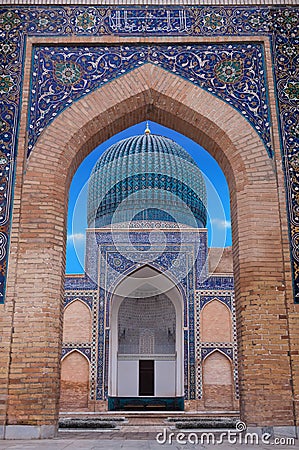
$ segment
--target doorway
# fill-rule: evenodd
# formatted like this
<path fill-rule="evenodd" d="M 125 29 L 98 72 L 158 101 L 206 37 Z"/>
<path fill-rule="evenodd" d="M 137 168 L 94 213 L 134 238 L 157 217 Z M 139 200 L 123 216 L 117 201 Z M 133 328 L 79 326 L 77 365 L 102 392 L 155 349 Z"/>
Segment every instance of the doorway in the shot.
<path fill-rule="evenodd" d="M 139 363 L 139 396 L 154 396 L 155 377 L 154 376 L 154 360 L 140 360 Z"/>
<path fill-rule="evenodd" d="M 182 299 L 178 288 L 164 275 L 155 269 L 145 266 L 126 276 L 116 289 L 112 298 L 110 322 L 111 326 L 111 340 L 109 370 L 108 406 L 110 410 L 117 410 L 137 408 L 142 409 L 158 408 L 171 410 L 184 408 L 183 367 L 183 326 Z"/>

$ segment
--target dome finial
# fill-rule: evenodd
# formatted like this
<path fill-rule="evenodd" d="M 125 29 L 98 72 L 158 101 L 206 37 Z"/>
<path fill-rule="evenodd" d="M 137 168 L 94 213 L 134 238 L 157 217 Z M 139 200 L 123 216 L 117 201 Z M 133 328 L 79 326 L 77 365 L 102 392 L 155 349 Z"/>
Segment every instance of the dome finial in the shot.
<path fill-rule="evenodd" d="M 147 135 L 151 134 L 151 132 L 149 128 L 149 124 L 147 120 L 146 125 L 145 134 Z"/>

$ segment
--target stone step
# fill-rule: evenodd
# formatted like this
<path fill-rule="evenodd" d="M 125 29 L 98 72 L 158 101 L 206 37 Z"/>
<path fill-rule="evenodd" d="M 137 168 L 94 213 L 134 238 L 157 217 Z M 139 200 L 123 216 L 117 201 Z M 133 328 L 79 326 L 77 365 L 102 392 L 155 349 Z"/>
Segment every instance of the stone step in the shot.
<path fill-rule="evenodd" d="M 235 429 L 239 418 L 237 417 L 205 417 L 193 415 L 186 416 L 180 415 L 173 416 L 159 415 L 159 416 L 150 414 L 144 415 L 135 414 L 130 416 L 105 415 L 88 417 L 83 416 L 79 417 L 63 417 L 59 419 L 59 429 L 92 429 L 104 430 L 113 429 L 120 429 L 124 432 L 155 431 L 157 432 L 163 430 L 163 428 L 180 430 L 193 429 L 201 430 L 220 429 Z"/>

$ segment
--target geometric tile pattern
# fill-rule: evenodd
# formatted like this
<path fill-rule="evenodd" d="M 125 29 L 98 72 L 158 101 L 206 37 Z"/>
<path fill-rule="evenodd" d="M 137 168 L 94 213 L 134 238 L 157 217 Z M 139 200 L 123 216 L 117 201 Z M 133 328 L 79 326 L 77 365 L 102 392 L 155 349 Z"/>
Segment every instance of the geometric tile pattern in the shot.
<path fill-rule="evenodd" d="M 120 223 L 143 220 L 177 222 L 192 225 L 196 225 L 200 228 L 206 226 L 206 190 L 203 176 L 195 162 L 185 150 L 171 139 L 162 136 L 146 133 L 142 135 L 122 140 L 112 145 L 107 153 L 103 154 L 94 167 L 91 173 L 88 184 L 87 221 L 89 228 L 101 228 L 113 222 Z M 163 210 L 163 206 L 167 202 L 167 212 Z M 146 205 L 147 209 L 143 211 L 140 205 Z M 145 156 L 147 161 L 146 172 L 144 165 Z M 155 189 L 155 197 L 151 194 Z M 189 215 L 186 206 L 190 208 Z M 181 173 L 185 173 L 182 179 Z M 177 165 L 181 168 L 176 170 Z"/>
<path fill-rule="evenodd" d="M 91 351 L 90 344 L 80 344 L 80 346 L 78 346 L 78 344 L 67 343 L 69 344 L 64 344 L 62 350 L 62 358 L 63 358 L 75 350 L 80 352 L 86 356 L 89 360 L 90 362 L 91 358 Z"/>
<path fill-rule="evenodd" d="M 15 161 L 18 138 L 20 113 L 23 85 L 22 72 L 27 36 L 51 37 L 116 35 L 121 36 L 201 36 L 205 37 L 236 36 L 244 43 L 247 36 L 267 36 L 271 43 L 273 71 L 276 82 L 276 93 L 279 128 L 287 194 L 287 200 L 294 293 L 295 302 L 299 302 L 299 174 L 298 166 L 299 122 L 298 104 L 299 94 L 298 50 L 299 22 L 298 7 L 261 6 L 198 6 L 174 7 L 144 6 L 127 8 L 103 6 L 86 7 L 82 6 L 29 6 L 0 8 L 0 49 L 1 53 L 0 92 L 2 99 L 0 106 L 0 300 L 4 302 L 13 193 L 13 187 L 15 172 Z M 234 58 L 233 43 L 230 50 L 228 43 L 223 47 L 225 58 L 219 59 L 213 69 L 213 77 L 208 76 L 208 81 L 213 84 L 217 81 L 228 95 L 227 101 L 231 101 L 234 88 L 242 81 L 243 69 L 247 65 L 240 52 L 239 58 Z M 200 85 L 200 77 L 190 68 L 193 53 L 197 57 L 201 50 L 192 46 L 189 49 L 173 45 L 171 50 L 160 48 L 156 55 L 149 48 L 144 49 L 155 64 L 163 64 L 181 76 L 188 77 L 189 81 Z M 65 83 L 69 83 L 69 91 L 81 73 L 79 67 L 73 64 L 63 67 L 62 61 L 56 64 L 56 77 Z M 263 134 L 271 124 L 264 127 L 261 122 L 259 131 L 253 119 L 248 116 L 248 120 L 253 124 L 266 144 L 270 142 Z M 260 47 L 260 53 L 253 54 L 258 68 L 263 62 L 263 52 Z M 248 83 L 246 87 L 253 97 L 257 92 Z M 267 103 L 260 103 L 260 92 L 256 100 L 264 107 L 267 115 Z M 258 79 L 264 80 L 265 73 L 260 72 Z M 65 101 L 65 106 L 73 101 L 69 96 Z M 185 63 L 189 67 L 188 72 L 184 70 Z M 32 93 L 37 87 L 31 84 Z M 250 49 L 242 44 L 245 52 Z M 105 61 L 104 67 L 109 66 L 109 61 Z M 40 133 L 37 126 L 33 133 Z M 117 53 L 115 63 L 120 61 Z M 253 45 L 252 52 L 259 48 Z M 174 51 L 174 58 L 171 57 L 170 51 Z M 31 110 L 32 118 L 36 112 Z M 211 52 L 215 52 L 211 44 Z M 209 49 L 205 48 L 205 56 Z M 119 66 L 120 74 L 123 68 Z"/>

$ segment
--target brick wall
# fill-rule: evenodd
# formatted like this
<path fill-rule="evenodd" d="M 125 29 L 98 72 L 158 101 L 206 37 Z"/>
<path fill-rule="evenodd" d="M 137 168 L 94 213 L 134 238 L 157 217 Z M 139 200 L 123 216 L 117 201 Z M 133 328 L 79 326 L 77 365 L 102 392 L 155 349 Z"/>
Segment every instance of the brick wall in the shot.
<path fill-rule="evenodd" d="M 88 406 L 89 390 L 89 363 L 83 355 L 76 350 L 65 357 L 62 362 L 61 371 L 61 382 L 60 405 L 60 409 L 63 411 L 87 410 Z"/>
<path fill-rule="evenodd" d="M 203 309 L 201 313 L 201 342 L 232 342 L 232 320 L 231 313 L 228 308 L 222 303 L 217 300 L 211 300 Z"/>
<path fill-rule="evenodd" d="M 206 357 L 203 366 L 203 392 L 204 404 L 207 409 L 219 408 L 220 409 L 233 409 L 233 380 L 231 363 L 228 358 L 221 353 L 217 351 Z"/>
<path fill-rule="evenodd" d="M 63 325 L 63 343 L 86 343 L 91 342 L 91 329 L 92 331 L 91 314 L 89 308 L 79 300 L 76 300 L 69 305 L 68 305 L 64 312 Z"/>
<path fill-rule="evenodd" d="M 213 274 L 214 273 L 233 273 L 233 264 L 232 251 L 232 247 L 218 248 L 214 247 L 209 249 L 209 255 L 208 253 L 209 263 L 209 272 Z"/>

